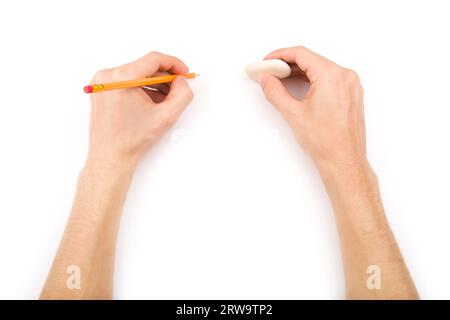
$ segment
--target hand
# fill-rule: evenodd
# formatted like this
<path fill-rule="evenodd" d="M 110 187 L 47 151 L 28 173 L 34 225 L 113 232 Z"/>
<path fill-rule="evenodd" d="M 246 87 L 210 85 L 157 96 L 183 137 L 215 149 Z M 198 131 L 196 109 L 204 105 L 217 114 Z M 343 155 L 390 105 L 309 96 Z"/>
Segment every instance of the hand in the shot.
<path fill-rule="evenodd" d="M 263 74 L 259 80 L 268 101 L 276 107 L 287 121 L 293 130 L 297 139 L 304 149 L 320 167 L 324 165 L 357 165 L 366 163 L 366 152 L 363 95 L 363 89 L 355 72 L 344 68 L 303 47 L 295 47 L 276 50 L 268 55 L 264 59 L 281 59 L 288 63 L 296 63 L 301 70 L 305 73 L 310 83 L 310 88 L 303 100 L 298 100 L 291 95 L 280 80 L 268 74 Z"/>
<path fill-rule="evenodd" d="M 179 76 L 170 85 L 164 84 L 155 86 L 155 91 L 143 88 L 137 88 L 114 90 L 91 94 L 91 114 L 89 160 L 93 159 L 115 164 L 124 160 L 129 160 L 135 163 L 145 151 L 149 149 L 175 122 L 193 98 L 193 94 L 184 77 Z M 155 52 L 151 52 L 138 60 L 113 69 L 102 70 L 95 75 L 92 83 L 102 83 L 151 77 L 159 71 L 163 72 L 167 71 L 176 74 L 188 73 L 188 67 L 180 60 L 174 57 Z"/>

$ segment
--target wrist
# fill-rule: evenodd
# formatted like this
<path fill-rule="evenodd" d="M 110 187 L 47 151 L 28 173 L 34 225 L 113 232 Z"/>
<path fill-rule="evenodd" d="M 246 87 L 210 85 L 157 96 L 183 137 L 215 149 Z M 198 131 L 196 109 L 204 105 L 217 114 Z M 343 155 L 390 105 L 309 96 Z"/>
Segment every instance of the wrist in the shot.
<path fill-rule="evenodd" d="M 108 152 L 101 151 L 96 148 L 90 148 L 88 154 L 86 161 L 85 166 L 91 169 L 99 170 L 103 170 L 134 171 L 140 158 L 138 154 L 120 154 Z"/>
<path fill-rule="evenodd" d="M 362 158 L 357 160 L 349 162 L 339 161 L 328 161 L 324 160 L 320 161 L 315 161 L 316 166 L 323 180 L 331 181 L 336 180 L 340 181 L 353 182 L 364 181 L 370 183 L 377 183 L 377 179 L 375 174 L 368 161 L 367 158 Z"/>
<path fill-rule="evenodd" d="M 115 219 L 120 216 L 122 206 L 134 173 L 135 167 L 134 163 L 126 161 L 112 161 L 88 156 L 85 164 L 80 173 L 78 180 L 76 197 L 72 212 L 73 221 L 83 221 L 84 226 L 88 224 L 93 228 L 100 227 L 107 221 L 116 221 L 111 219 Z"/>
<path fill-rule="evenodd" d="M 340 228 L 345 228 L 345 235 L 340 235 L 346 239 L 351 238 L 360 241 L 364 239 L 378 237 L 386 237 L 390 231 L 388 223 L 384 211 L 378 184 L 378 179 L 367 160 L 360 163 L 355 163 L 351 165 L 333 164 L 322 165 L 319 169 L 321 177 L 331 202 L 337 223 Z"/>
<path fill-rule="evenodd" d="M 344 199 L 350 197 L 365 197 L 370 196 L 371 198 L 375 197 L 379 198 L 378 183 L 377 177 L 366 158 L 360 161 L 349 163 L 327 162 L 318 163 L 317 166 L 323 182 L 331 198 L 335 197 Z"/>
<path fill-rule="evenodd" d="M 122 175 L 133 174 L 135 170 L 137 163 L 137 158 L 117 157 L 118 158 L 102 157 L 96 156 L 90 153 L 88 156 L 84 165 L 83 171 L 92 173 L 101 174 L 114 174 L 114 173 Z"/>

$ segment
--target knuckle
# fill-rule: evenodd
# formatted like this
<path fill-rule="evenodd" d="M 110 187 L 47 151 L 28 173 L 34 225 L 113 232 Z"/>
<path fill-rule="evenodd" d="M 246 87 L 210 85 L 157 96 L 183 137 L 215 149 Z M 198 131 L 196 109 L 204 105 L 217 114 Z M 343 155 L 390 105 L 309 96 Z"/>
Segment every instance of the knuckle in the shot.
<path fill-rule="evenodd" d="M 329 70 L 328 71 L 333 78 L 338 80 L 342 80 L 344 77 L 344 69 L 337 65 L 333 63 L 332 62 L 329 66 Z"/>
<path fill-rule="evenodd" d="M 305 52 L 309 50 L 304 46 L 300 45 L 301 46 L 296 46 L 295 48 L 295 52 L 296 54 L 295 53 L 296 58 L 300 58 L 301 55 L 305 53 Z"/>
<path fill-rule="evenodd" d="M 359 76 L 354 70 L 348 69 L 344 69 L 344 75 L 347 80 L 353 83 L 359 83 Z"/>
<path fill-rule="evenodd" d="M 162 54 L 160 52 L 156 51 L 152 51 L 148 54 L 151 56 L 152 56 L 156 58 L 161 56 Z"/>
<path fill-rule="evenodd" d="M 112 70 L 111 75 L 112 79 L 115 80 L 124 80 L 131 79 L 133 75 L 130 74 L 129 69 L 124 66 L 120 66 L 122 67 L 118 67 Z"/>
<path fill-rule="evenodd" d="M 322 70 L 321 79 L 322 79 L 327 82 L 333 84 L 337 84 L 343 81 L 343 69 L 337 65 L 332 63 L 330 63 L 324 65 Z"/>
<path fill-rule="evenodd" d="M 343 68 L 341 74 L 342 80 L 346 83 L 350 85 L 356 86 L 359 85 L 359 77 L 357 73 L 354 70 Z"/>
<path fill-rule="evenodd" d="M 110 77 L 110 70 L 108 69 L 103 69 L 99 71 L 98 71 L 95 73 L 91 82 L 94 83 L 94 82 L 98 82 L 106 80 Z"/>
<path fill-rule="evenodd" d="M 346 85 L 354 86 L 358 86 L 360 83 L 359 76 L 354 70 L 343 68 L 337 65 L 333 64 L 328 67 L 327 74 L 329 75 L 329 79 L 336 83 L 342 83 Z"/>

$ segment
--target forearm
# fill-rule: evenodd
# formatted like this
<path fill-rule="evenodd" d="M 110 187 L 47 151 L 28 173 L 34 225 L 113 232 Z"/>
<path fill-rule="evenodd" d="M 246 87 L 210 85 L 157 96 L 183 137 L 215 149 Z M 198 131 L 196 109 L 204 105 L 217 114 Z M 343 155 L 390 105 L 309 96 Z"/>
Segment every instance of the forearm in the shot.
<path fill-rule="evenodd" d="M 368 163 L 363 161 L 362 164 L 354 165 L 350 167 L 334 166 L 319 166 L 321 175 L 333 207 L 340 237 L 345 273 L 347 293 L 348 298 L 355 299 L 410 299 L 418 298 L 416 290 L 385 216 L 379 191 L 377 179 Z M 375 266 L 380 272 L 380 288 L 369 288 L 367 284 L 369 266 Z"/>
<path fill-rule="evenodd" d="M 80 174 L 75 198 L 72 211 L 52 267 L 41 295 L 41 299 L 106 299 L 112 297 L 112 285 L 114 265 L 115 246 L 122 208 L 134 169 L 134 164 L 126 162 L 114 165 L 97 161 L 89 160 Z M 67 282 L 69 277 L 68 270 L 71 266 L 79 267 L 80 275 L 80 289 L 69 288 Z"/>

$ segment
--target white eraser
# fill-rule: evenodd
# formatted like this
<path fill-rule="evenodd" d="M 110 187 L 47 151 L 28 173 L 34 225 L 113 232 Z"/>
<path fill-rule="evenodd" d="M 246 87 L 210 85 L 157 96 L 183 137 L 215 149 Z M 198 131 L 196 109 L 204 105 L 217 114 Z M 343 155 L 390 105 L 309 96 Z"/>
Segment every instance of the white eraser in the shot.
<path fill-rule="evenodd" d="M 273 59 L 269 60 L 265 60 L 247 65 L 245 69 L 246 73 L 252 80 L 259 81 L 259 77 L 264 73 L 270 74 L 280 79 L 288 77 L 291 73 L 291 69 L 289 65 L 285 62 L 281 60 L 277 59 Z"/>

